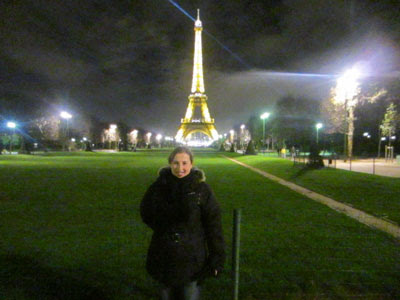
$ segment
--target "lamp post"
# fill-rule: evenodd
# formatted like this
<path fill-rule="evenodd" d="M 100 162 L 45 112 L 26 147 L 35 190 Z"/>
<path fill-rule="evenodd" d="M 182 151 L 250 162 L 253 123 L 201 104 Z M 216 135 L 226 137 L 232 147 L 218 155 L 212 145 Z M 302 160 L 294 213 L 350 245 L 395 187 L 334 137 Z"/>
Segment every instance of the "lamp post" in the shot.
<path fill-rule="evenodd" d="M 347 126 L 347 156 L 350 157 L 352 156 L 353 146 L 354 124 L 354 110 L 357 103 L 357 99 L 356 97 L 359 92 L 359 83 L 360 73 L 357 68 L 353 67 L 353 68 L 346 71 L 337 81 L 337 85 L 335 91 L 336 95 L 334 100 L 338 103 L 344 104 L 345 109 L 347 114 L 346 116 Z M 346 147 L 346 134 L 345 136 L 345 149 Z M 345 154 L 346 154 L 346 149 L 344 150 Z"/>
<path fill-rule="evenodd" d="M 138 130 L 134 129 L 130 134 L 131 134 L 131 136 L 133 147 L 133 151 L 136 151 L 137 142 Z"/>
<path fill-rule="evenodd" d="M 115 143 L 115 149 L 118 149 L 118 144 L 119 136 L 117 136 L 117 130 L 118 126 L 115 124 L 110 124 L 109 128 L 110 146 L 110 150 L 112 147 L 112 141 L 116 142 Z"/>
<path fill-rule="evenodd" d="M 10 142 L 9 149 L 11 155 L 12 152 L 12 147 L 13 137 L 15 133 L 16 123 L 14 122 L 7 122 L 7 127 L 11 129 L 12 131 L 12 133 L 10 138 Z"/>
<path fill-rule="evenodd" d="M 234 133 L 235 133 L 233 129 L 232 129 L 229 131 L 230 135 L 230 142 L 233 143 L 234 139 Z"/>
<path fill-rule="evenodd" d="M 60 117 L 66 120 L 65 138 L 65 142 L 63 144 L 63 150 L 65 150 L 66 142 L 69 138 L 69 119 L 73 118 L 72 117 L 72 115 L 65 111 L 63 111 L 60 113 Z"/>
<path fill-rule="evenodd" d="M 270 113 L 266 112 L 264 113 L 259 117 L 263 120 L 263 144 L 265 144 L 265 119 L 267 119 L 270 115 Z"/>
<path fill-rule="evenodd" d="M 323 125 L 322 123 L 318 123 L 315 125 L 316 129 L 316 142 L 318 146 L 319 143 L 319 128 L 320 130 L 323 126 Z"/>
<path fill-rule="evenodd" d="M 159 146 L 160 149 L 161 147 L 161 143 L 162 135 L 161 134 L 157 134 L 156 139 Z"/>
<path fill-rule="evenodd" d="M 153 133 L 149 132 L 145 135 L 147 136 L 147 140 L 148 144 L 147 142 L 147 147 L 150 148 L 151 147 L 150 144 L 152 134 Z"/>
<path fill-rule="evenodd" d="M 240 126 L 241 131 L 240 140 L 240 144 L 242 150 L 244 147 L 244 134 L 245 124 L 243 124 Z"/>

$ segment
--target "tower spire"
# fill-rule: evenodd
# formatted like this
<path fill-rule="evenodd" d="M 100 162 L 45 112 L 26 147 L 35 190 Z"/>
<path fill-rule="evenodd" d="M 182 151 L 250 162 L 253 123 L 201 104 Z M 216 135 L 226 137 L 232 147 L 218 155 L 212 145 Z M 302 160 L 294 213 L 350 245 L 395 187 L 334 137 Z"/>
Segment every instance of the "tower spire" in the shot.
<path fill-rule="evenodd" d="M 192 84 L 191 93 L 204 93 L 205 91 L 204 84 L 203 71 L 202 48 L 202 23 L 200 19 L 200 11 L 198 8 L 197 13 L 197 20 L 195 21 L 195 25 L 194 29 L 195 33 L 195 41 L 194 58 L 193 73 Z"/>

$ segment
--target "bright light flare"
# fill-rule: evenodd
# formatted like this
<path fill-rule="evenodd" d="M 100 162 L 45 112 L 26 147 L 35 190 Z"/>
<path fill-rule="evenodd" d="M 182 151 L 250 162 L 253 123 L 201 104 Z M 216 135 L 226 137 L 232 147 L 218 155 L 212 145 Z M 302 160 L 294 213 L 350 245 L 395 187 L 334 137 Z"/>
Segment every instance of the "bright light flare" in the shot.
<path fill-rule="evenodd" d="M 197 140 L 191 140 L 186 142 L 187 145 L 193 147 L 206 147 L 210 146 L 213 142 L 213 140 L 203 140 L 205 141 Z"/>
<path fill-rule="evenodd" d="M 342 76 L 338 78 L 336 87 L 335 92 L 335 101 L 339 103 L 344 103 L 348 100 L 352 100 L 359 92 L 359 84 L 358 80 L 361 75 L 357 68 L 354 67 L 345 72 Z M 349 105 L 353 105 L 350 101 Z"/>
<path fill-rule="evenodd" d="M 156 139 L 158 141 L 160 141 L 162 139 L 162 135 L 161 134 L 157 134 Z"/>
<path fill-rule="evenodd" d="M 72 118 L 72 115 L 69 113 L 65 111 L 63 111 L 60 113 L 60 117 L 64 119 L 68 119 L 67 120 Z"/>
<path fill-rule="evenodd" d="M 270 115 L 270 113 L 267 112 L 263 113 L 260 117 L 260 119 L 265 120 L 263 119 L 267 119 Z"/>
<path fill-rule="evenodd" d="M 7 122 L 7 127 L 10 128 L 16 128 L 16 123 L 14 122 Z"/>
<path fill-rule="evenodd" d="M 323 125 L 322 123 L 318 123 L 314 126 L 316 126 L 316 129 L 320 129 L 324 126 Z"/>

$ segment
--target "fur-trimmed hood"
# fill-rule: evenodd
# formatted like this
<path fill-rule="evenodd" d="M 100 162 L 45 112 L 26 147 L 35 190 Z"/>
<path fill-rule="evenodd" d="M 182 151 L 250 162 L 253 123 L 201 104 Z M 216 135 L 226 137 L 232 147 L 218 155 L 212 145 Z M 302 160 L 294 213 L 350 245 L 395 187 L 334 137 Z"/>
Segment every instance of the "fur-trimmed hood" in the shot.
<path fill-rule="evenodd" d="M 194 166 L 191 170 L 190 174 L 187 176 L 193 175 L 197 183 L 205 182 L 206 181 L 206 177 L 204 171 L 195 167 Z M 166 177 L 172 175 L 171 167 L 169 166 L 159 168 L 158 175 L 162 180 L 168 178 Z"/>

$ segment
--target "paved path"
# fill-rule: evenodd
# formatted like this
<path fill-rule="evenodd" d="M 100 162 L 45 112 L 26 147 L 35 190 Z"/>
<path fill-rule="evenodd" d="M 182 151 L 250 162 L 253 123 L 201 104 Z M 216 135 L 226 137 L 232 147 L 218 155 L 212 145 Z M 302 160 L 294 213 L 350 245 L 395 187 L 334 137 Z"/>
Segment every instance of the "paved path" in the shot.
<path fill-rule="evenodd" d="M 324 160 L 325 166 L 358 172 L 368 173 L 382 176 L 395 177 L 400 178 L 400 164 L 397 164 L 395 159 L 393 162 L 386 161 L 383 159 L 361 159 L 357 160 L 352 160 L 350 166 L 350 161 L 336 160 L 336 166 L 334 161 L 332 161 L 332 164 L 328 164 L 328 160 Z"/>
<path fill-rule="evenodd" d="M 354 208 L 312 191 L 288 181 L 282 179 L 259 169 L 248 165 L 241 162 L 235 159 L 224 156 L 222 156 L 228 159 L 259 174 L 271 180 L 287 187 L 315 201 L 325 205 L 336 211 L 344 214 L 364 224 L 378 229 L 390 234 L 396 238 L 400 239 L 400 227 L 396 225 L 391 223 L 368 214 L 360 210 Z"/>

